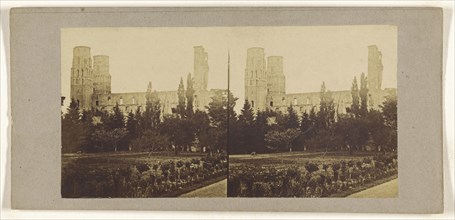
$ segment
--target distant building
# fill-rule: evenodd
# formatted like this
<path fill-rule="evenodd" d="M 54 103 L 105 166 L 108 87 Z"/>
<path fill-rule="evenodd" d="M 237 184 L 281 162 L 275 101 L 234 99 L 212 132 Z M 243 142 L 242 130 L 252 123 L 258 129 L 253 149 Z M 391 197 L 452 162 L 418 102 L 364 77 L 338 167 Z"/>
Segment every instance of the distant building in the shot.
<path fill-rule="evenodd" d="M 255 47 L 247 49 L 247 56 L 245 72 L 245 99 L 249 101 L 252 108 L 256 111 L 261 111 L 268 110 L 285 112 L 290 105 L 300 114 L 304 112 L 309 113 L 313 107 L 318 112 L 320 101 L 320 92 L 298 93 L 286 94 L 286 79 L 283 70 L 283 57 L 279 56 L 269 56 L 266 63 L 264 48 Z M 382 61 L 382 55 L 376 45 L 368 46 L 368 75 L 367 75 L 369 94 L 369 107 L 377 110 L 387 95 L 392 94 L 396 94 L 396 88 L 381 89 L 383 68 Z M 351 89 L 341 91 L 330 91 L 332 98 L 334 99 L 335 105 L 339 113 L 346 113 L 346 108 L 350 107 L 352 103 Z"/>
<path fill-rule="evenodd" d="M 140 92 L 124 93 L 111 93 L 111 76 L 109 72 L 109 57 L 105 55 L 99 55 L 93 56 L 93 63 L 90 51 L 90 47 L 82 46 L 78 46 L 73 49 L 73 62 L 71 70 L 71 92 L 70 96 L 72 100 L 76 101 L 81 109 L 94 109 L 112 111 L 113 107 L 118 104 L 121 110 L 126 113 L 133 111 L 134 113 L 139 107 L 141 111 L 145 110 L 147 91 L 152 92 L 152 85 L 150 82 L 146 89 L 144 83 L 144 90 Z M 193 86 L 195 90 L 194 97 L 194 109 L 205 110 L 211 99 L 219 89 L 207 90 L 208 74 L 208 56 L 202 46 L 196 46 L 194 49 L 194 69 Z M 177 89 L 170 91 L 155 91 L 160 101 L 162 112 L 164 114 L 171 114 L 177 105 L 178 101 Z M 178 84 L 176 82 L 176 89 Z"/>

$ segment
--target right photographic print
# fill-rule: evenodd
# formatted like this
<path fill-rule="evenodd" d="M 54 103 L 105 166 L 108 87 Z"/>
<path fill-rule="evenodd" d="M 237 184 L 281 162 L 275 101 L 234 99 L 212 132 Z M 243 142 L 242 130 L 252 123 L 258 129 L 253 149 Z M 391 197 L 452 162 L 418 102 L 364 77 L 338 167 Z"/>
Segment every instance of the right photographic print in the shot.
<path fill-rule="evenodd" d="M 228 152 L 229 156 L 228 187 L 228 197 L 294 197 L 309 198 L 332 197 L 365 198 L 398 198 L 397 93 L 397 27 L 386 25 L 360 25 L 354 26 L 263 27 L 248 27 L 241 36 L 254 44 L 243 49 L 241 56 L 234 59 L 242 63 L 232 64 L 235 68 L 228 71 L 230 82 L 229 89 L 234 98 L 230 100 L 235 110 L 228 113 Z"/>

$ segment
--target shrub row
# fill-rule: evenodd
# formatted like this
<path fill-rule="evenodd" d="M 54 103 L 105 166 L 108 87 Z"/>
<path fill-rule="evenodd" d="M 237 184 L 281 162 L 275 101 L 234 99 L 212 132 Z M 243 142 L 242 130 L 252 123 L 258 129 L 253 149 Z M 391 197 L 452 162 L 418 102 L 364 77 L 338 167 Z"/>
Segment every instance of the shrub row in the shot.
<path fill-rule="evenodd" d="M 329 164 L 322 161 L 308 163 L 303 167 L 292 166 L 283 168 L 267 167 L 259 167 L 248 165 L 242 165 L 235 168 L 231 167 L 228 182 L 228 196 L 233 197 L 325 197 L 367 184 L 371 182 L 392 176 L 397 174 L 397 160 L 396 156 L 377 156 L 379 157 L 334 161 Z"/>
<path fill-rule="evenodd" d="M 119 168 L 94 167 L 82 163 L 74 162 L 69 164 L 62 168 L 62 196 L 65 198 L 85 198 L 89 197 L 102 198 L 122 197 L 137 198 L 160 197 L 175 193 L 193 185 L 222 176 L 227 174 L 227 163 L 226 156 L 215 156 L 198 159 L 184 160 L 170 160 L 153 164 L 145 163 L 139 163 Z"/>

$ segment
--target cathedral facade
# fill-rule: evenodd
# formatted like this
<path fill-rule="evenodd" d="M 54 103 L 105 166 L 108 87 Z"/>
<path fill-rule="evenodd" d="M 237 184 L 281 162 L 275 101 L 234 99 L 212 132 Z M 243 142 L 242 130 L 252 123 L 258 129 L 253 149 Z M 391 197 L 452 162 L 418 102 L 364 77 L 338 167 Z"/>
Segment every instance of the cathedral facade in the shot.
<path fill-rule="evenodd" d="M 320 101 L 320 92 L 300 93 L 286 93 L 286 78 L 283 69 L 283 57 L 279 56 L 269 56 L 266 60 L 264 49 L 255 47 L 247 49 L 247 58 L 245 72 L 245 98 L 250 104 L 255 111 L 260 111 L 269 110 L 286 112 L 290 105 L 298 114 L 309 113 L 313 108 L 318 112 Z M 377 46 L 372 45 L 368 47 L 368 71 L 367 78 L 369 102 L 369 108 L 378 109 L 387 95 L 396 95 L 396 88 L 391 88 L 381 89 L 383 69 L 382 60 L 382 55 Z M 331 96 L 339 113 L 346 113 L 346 109 L 350 107 L 352 103 L 351 89 L 341 91 L 330 91 Z"/>
<path fill-rule="evenodd" d="M 78 46 L 73 49 L 73 61 L 71 71 L 71 90 L 70 95 L 71 99 L 77 102 L 80 109 L 88 110 L 93 109 L 112 111 L 113 107 L 118 104 L 120 109 L 125 113 L 135 112 L 139 107 L 141 111 L 145 110 L 146 100 L 146 94 L 152 91 L 152 84 L 149 83 L 147 89 L 145 84 L 143 92 L 121 93 L 111 93 L 111 76 L 109 72 L 109 57 L 105 55 L 97 55 L 93 56 L 93 61 L 90 51 L 90 47 L 82 46 Z M 208 73 L 209 70 L 207 53 L 202 46 L 194 46 L 194 67 L 193 78 L 190 73 L 189 78 L 193 80 L 194 96 L 194 109 L 205 110 L 205 106 L 207 106 L 216 92 L 222 89 L 207 89 Z M 178 99 L 177 90 L 171 91 L 153 91 L 160 100 L 162 115 L 171 114 L 178 104 Z"/>
<path fill-rule="evenodd" d="M 139 108 L 142 112 L 145 108 L 147 93 L 154 92 L 160 100 L 162 115 L 173 113 L 178 103 L 177 90 L 167 91 L 154 91 L 150 82 L 143 92 L 121 93 L 111 93 L 111 76 L 109 72 L 109 57 L 105 55 L 99 55 L 91 56 L 90 48 L 85 46 L 78 46 L 73 49 L 73 59 L 71 71 L 71 90 L 70 95 L 71 99 L 77 102 L 80 109 L 94 109 L 112 111 L 113 107 L 118 104 L 121 110 L 126 113 L 134 112 Z M 269 110 L 286 112 L 290 105 L 299 114 L 305 112 L 309 113 L 313 108 L 318 112 L 320 101 L 320 92 L 298 93 L 286 93 L 286 79 L 283 66 L 283 56 L 270 56 L 266 58 L 264 48 L 254 47 L 248 49 L 245 71 L 245 98 L 250 104 L 254 111 L 260 111 Z M 208 55 L 202 46 L 194 46 L 194 62 L 193 77 L 189 73 L 189 78 L 193 80 L 194 96 L 194 109 L 204 111 L 217 91 L 223 91 L 227 89 L 207 89 L 209 68 L 208 63 Z M 368 48 L 368 66 L 367 81 L 369 93 L 369 108 L 378 109 L 387 95 L 396 95 L 396 88 L 381 89 L 383 72 L 382 55 L 375 44 L 368 47 Z M 351 89 L 341 91 L 329 91 L 339 113 L 346 113 L 346 109 L 352 105 Z"/>

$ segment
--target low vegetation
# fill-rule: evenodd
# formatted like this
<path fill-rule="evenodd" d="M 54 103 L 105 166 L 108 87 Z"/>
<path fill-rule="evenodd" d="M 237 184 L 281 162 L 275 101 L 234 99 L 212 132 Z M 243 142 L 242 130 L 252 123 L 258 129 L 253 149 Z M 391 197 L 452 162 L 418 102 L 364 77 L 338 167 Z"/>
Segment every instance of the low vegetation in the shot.
<path fill-rule="evenodd" d="M 67 198 L 138 198 L 161 197 L 174 197 L 198 187 L 203 187 L 214 180 L 226 178 L 227 172 L 227 156 L 219 155 L 198 158 L 168 159 L 160 161 L 154 161 L 153 163 L 134 160 L 129 164 L 123 164 L 119 166 L 113 166 L 87 163 L 87 160 L 82 160 L 76 159 L 67 163 L 62 169 L 62 197 Z"/>
<path fill-rule="evenodd" d="M 337 195 L 343 195 L 347 191 L 351 191 L 369 184 L 397 175 L 397 171 L 398 167 L 396 155 L 380 155 L 372 157 L 359 157 L 352 159 L 344 159 L 335 157 L 328 159 L 313 158 L 299 160 L 307 162 L 291 164 L 269 163 L 263 166 L 257 166 L 254 164 L 243 163 L 230 166 L 230 173 L 228 181 L 228 196 L 233 197 L 326 197 Z"/>

